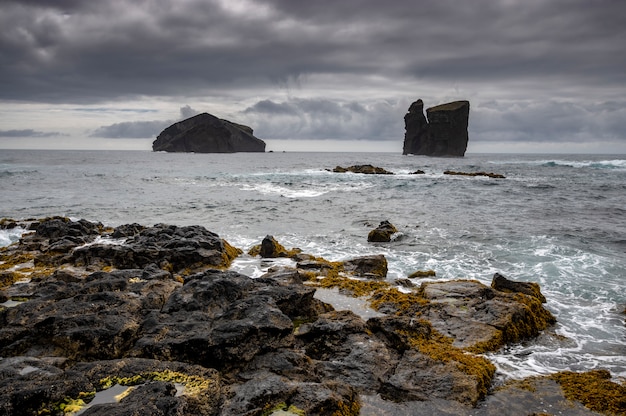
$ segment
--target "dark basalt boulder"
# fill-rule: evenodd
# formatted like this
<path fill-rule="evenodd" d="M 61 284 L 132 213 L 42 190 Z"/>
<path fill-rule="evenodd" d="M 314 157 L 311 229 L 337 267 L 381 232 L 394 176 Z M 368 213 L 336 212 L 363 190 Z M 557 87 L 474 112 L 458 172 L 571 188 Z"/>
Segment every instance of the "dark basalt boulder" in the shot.
<path fill-rule="evenodd" d="M 532 282 L 518 282 L 510 280 L 498 273 L 495 273 L 492 282 L 491 287 L 496 290 L 511 293 L 522 293 L 536 298 L 543 303 L 546 303 L 546 297 L 541 293 L 539 284 Z"/>
<path fill-rule="evenodd" d="M 368 242 L 390 242 L 393 235 L 398 232 L 395 226 L 388 221 L 382 221 L 377 228 L 370 231 L 368 235 Z"/>
<path fill-rule="evenodd" d="M 78 266 L 112 266 L 123 269 L 144 268 L 151 264 L 157 264 L 163 267 L 167 264 L 175 271 L 200 268 L 209 266 L 218 267 L 228 266 L 231 261 L 241 252 L 214 233 L 201 226 L 186 226 L 182 227 L 162 224 L 157 224 L 152 227 L 140 229 L 132 227 L 137 233 L 126 239 L 125 244 L 92 244 L 74 249 L 64 260 L 73 263 Z M 121 235 L 128 231 L 128 226 L 121 226 L 122 231 L 115 230 L 112 235 Z"/>
<path fill-rule="evenodd" d="M 351 273 L 357 276 L 375 279 L 383 279 L 387 276 L 388 268 L 388 263 L 384 255 L 369 255 L 346 260 L 343 264 L 343 270 L 346 272 Z"/>
<path fill-rule="evenodd" d="M 218 118 L 208 113 L 203 113 L 176 123 L 162 131 L 152 145 L 153 151 L 180 152 L 213 153 L 258 152 L 264 152 L 266 143 L 253 135 L 253 130 L 249 127 Z"/>
<path fill-rule="evenodd" d="M 405 116 L 405 136 L 403 154 L 408 154 L 434 156 L 455 156 L 460 157 L 464 156 L 467 147 L 468 137 L 469 101 L 457 101 L 428 108 L 424 116 L 424 102 L 420 99 L 410 105 L 408 112 Z"/>

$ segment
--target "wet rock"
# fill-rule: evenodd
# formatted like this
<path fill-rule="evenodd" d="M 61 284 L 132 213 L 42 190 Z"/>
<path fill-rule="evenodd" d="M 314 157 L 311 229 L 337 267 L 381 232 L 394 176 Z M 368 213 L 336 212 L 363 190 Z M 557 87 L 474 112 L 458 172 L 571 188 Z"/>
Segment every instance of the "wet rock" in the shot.
<path fill-rule="evenodd" d="M 394 234 L 398 232 L 395 226 L 388 221 L 382 221 L 377 228 L 369 232 L 368 237 L 368 242 L 390 242 Z"/>
<path fill-rule="evenodd" d="M 233 259 L 240 254 L 240 250 L 233 247 L 217 235 L 200 226 L 181 227 L 161 224 L 146 228 L 136 225 L 118 227 L 112 234 L 127 237 L 123 244 L 109 242 L 111 235 L 99 224 L 91 223 L 84 220 L 76 221 L 60 218 L 39 221 L 36 233 L 24 235 L 19 245 L 10 248 L 23 256 L 27 254 L 38 268 L 69 266 L 89 269 L 93 271 L 107 267 L 113 267 L 121 269 L 142 269 L 153 264 L 170 271 L 180 272 L 186 270 L 227 267 Z M 96 237 L 102 236 L 102 240 L 96 241 Z"/>
<path fill-rule="evenodd" d="M 252 256 L 259 256 L 263 258 L 293 257 L 301 253 L 300 249 L 295 248 L 295 249 L 288 250 L 283 246 L 271 235 L 267 235 L 262 241 L 260 245 L 253 246 L 248 253 Z"/>
<path fill-rule="evenodd" d="M 275 267 L 257 279 L 207 266 L 210 250 L 229 256 L 225 241 L 201 227 L 178 227 L 163 225 L 145 228 L 135 225 L 120 230 L 120 240 L 110 245 L 95 238 L 109 239 L 111 232 L 83 223 L 71 226 L 64 220 L 50 219 L 50 226 L 40 234 L 34 233 L 2 252 L 2 261 L 32 266 L 33 259 L 41 259 L 30 281 L 7 287 L 3 292 L 6 297 L 21 296 L 26 302 L 0 310 L 0 383 L 0 413 L 10 415 L 43 413 L 70 400 L 73 405 L 93 392 L 116 383 L 138 385 L 121 403 L 93 406 L 84 414 L 110 414 L 142 409 L 148 414 L 265 414 L 284 412 L 315 414 L 359 414 L 359 395 L 373 395 L 395 401 L 432 400 L 441 409 L 475 405 L 487 392 L 495 369 L 487 359 L 474 353 L 494 350 L 507 343 L 531 337 L 555 320 L 536 297 L 523 293 L 508 293 L 471 281 L 432 282 L 399 290 L 382 279 L 386 275 L 387 261 L 381 254 L 335 263 L 299 253 L 297 268 Z M 315 282 L 344 287 L 351 293 L 371 296 L 372 307 L 388 315 L 364 320 L 350 311 L 339 311 L 315 298 Z M 50 254 L 50 238 L 68 242 L 70 237 L 90 243 Z M 174 395 L 173 384 L 190 386 L 182 395 Z M 463 405 L 444 406 L 449 400 Z"/>
<path fill-rule="evenodd" d="M 411 279 L 418 278 L 434 277 L 436 276 L 436 272 L 432 270 L 419 270 L 412 273 L 407 277 Z"/>
<path fill-rule="evenodd" d="M 299 284 L 303 283 L 303 277 L 297 269 L 292 267 L 270 267 L 267 272 L 260 277 L 266 279 L 271 279 L 282 284 Z"/>
<path fill-rule="evenodd" d="M 626 413 L 626 405 L 624 387 L 610 381 L 610 374 L 606 380 L 599 380 L 595 371 L 584 373 L 578 373 L 564 372 L 546 376 L 528 378 L 520 380 L 512 380 L 501 386 L 490 395 L 474 410 L 475 414 L 484 415 L 499 415 L 504 408 L 511 414 L 546 415 L 546 408 L 553 415 L 591 416 L 603 414 L 617 415 Z M 573 377 L 575 381 L 569 387 L 558 379 Z"/>
<path fill-rule="evenodd" d="M 468 348 L 475 351 L 494 351 L 506 344 L 537 336 L 539 332 L 557 321 L 551 313 L 543 307 L 537 298 L 521 294 L 511 294 L 500 292 L 475 281 L 451 281 L 447 282 L 430 282 L 422 285 L 423 297 L 429 301 L 429 305 L 422 310 L 424 318 L 428 319 L 434 327 L 443 334 L 454 339 L 453 345 L 462 348 Z"/>
<path fill-rule="evenodd" d="M 443 172 L 446 175 L 467 176 L 474 177 L 479 176 L 483 176 L 498 179 L 503 179 L 506 177 L 503 175 L 490 172 L 467 172 L 453 171 L 447 170 Z"/>
<path fill-rule="evenodd" d="M 356 391 L 348 385 L 335 382 L 305 383 L 295 381 L 267 372 L 255 374 L 253 379 L 235 388 L 233 396 L 225 404 L 222 415 L 287 414 L 309 414 L 330 416 L 339 414 L 352 415 L 357 415 L 360 407 Z"/>
<path fill-rule="evenodd" d="M 81 240 L 86 238 L 88 236 L 94 236 L 99 235 L 103 225 L 99 223 L 94 223 L 84 220 L 73 221 L 66 218 L 56 217 L 42 221 L 36 228 L 36 236 L 39 238 L 46 238 L 53 241 L 62 238 L 67 238 L 76 237 Z"/>
<path fill-rule="evenodd" d="M 396 285 L 405 288 L 413 288 L 416 286 L 415 285 L 411 280 L 407 279 L 395 279 L 394 282 Z"/>
<path fill-rule="evenodd" d="M 127 400 L 125 404 L 128 407 L 135 407 L 134 402 L 141 403 L 145 400 L 151 400 L 156 401 L 164 399 L 171 404 L 171 396 L 170 383 L 176 383 L 181 391 L 177 396 L 178 402 L 182 404 L 185 414 L 216 414 L 222 399 L 223 382 L 217 370 L 175 361 L 162 361 L 138 358 L 125 358 L 120 360 L 112 360 L 78 363 L 70 368 L 71 374 L 77 373 L 83 375 L 96 386 L 98 391 L 109 388 L 116 384 L 127 386 L 140 386 L 146 383 L 151 383 L 158 388 L 151 390 L 143 390 L 142 394 Z M 115 409 L 110 414 L 117 414 Z M 165 388 L 156 384 L 161 383 Z M 143 414 L 140 410 L 137 414 Z"/>
<path fill-rule="evenodd" d="M 268 278 L 251 279 L 238 273 L 210 271 L 197 275 L 185 282 L 184 286 L 172 294 L 160 312 L 154 311 L 144 322 L 142 329 L 143 336 L 136 342 L 134 355 L 165 360 L 176 360 L 196 363 L 209 367 L 220 368 L 243 365 L 258 355 L 282 348 L 290 347 L 293 343 L 293 319 L 318 315 L 318 311 L 324 309 L 319 301 L 313 297 L 315 289 L 300 285 L 285 285 Z"/>
<path fill-rule="evenodd" d="M 139 233 L 147 227 L 145 227 L 136 223 L 131 224 L 126 224 L 116 227 L 111 235 L 112 238 L 117 239 L 129 237 L 133 237 Z"/>
<path fill-rule="evenodd" d="M 380 389 L 380 381 L 387 372 L 392 368 L 397 357 L 397 353 L 389 348 L 379 339 L 367 333 L 365 321 L 351 311 L 340 311 L 321 314 L 316 321 L 304 324 L 297 329 L 296 336 L 303 346 L 307 355 L 315 360 L 316 373 L 323 375 L 325 379 L 336 379 L 355 387 L 362 391 L 372 392 Z"/>
<path fill-rule="evenodd" d="M 66 397 L 79 397 L 81 392 L 93 391 L 95 387 L 83 374 L 62 370 L 59 365 L 52 364 L 48 361 L 31 357 L 17 357 L 0 359 L 0 413 L 7 416 L 16 415 L 40 415 L 42 408 L 48 408 L 52 403 L 61 404 Z"/>
<path fill-rule="evenodd" d="M 539 285 L 537 283 L 529 282 L 518 282 L 510 280 L 498 273 L 495 273 L 492 281 L 491 287 L 496 290 L 509 293 L 522 293 L 539 299 L 543 303 L 547 302 L 545 296 L 541 293 Z"/>
<path fill-rule="evenodd" d="M 0 350 L 2 355 L 51 355 L 60 354 L 70 359 L 119 358 L 133 343 L 136 338 L 140 322 L 138 315 L 141 303 L 131 295 L 108 292 L 89 294 L 79 294 L 71 298 L 54 301 L 40 300 L 30 300 L 6 311 L 1 318 L 4 325 L 0 333 Z"/>
<path fill-rule="evenodd" d="M 396 351 L 403 352 L 411 348 L 411 337 L 416 337 L 426 339 L 430 338 L 432 331 L 432 326 L 413 317 L 403 316 L 385 316 L 383 317 L 375 317 L 368 319 L 367 324 L 368 329 L 382 339 Z"/>
<path fill-rule="evenodd" d="M 159 382 L 149 381 L 144 384 L 138 386 L 132 389 L 128 395 L 122 398 L 119 402 L 102 404 L 97 404 L 86 409 L 82 414 L 86 416 L 107 416 L 111 415 L 122 416 L 133 416 L 137 415 L 154 416 L 182 416 L 186 414 L 185 410 L 185 400 L 176 397 L 177 390 L 174 384 L 170 382 Z"/>
<path fill-rule="evenodd" d="M 366 174 L 381 174 L 390 175 L 394 173 L 389 171 L 388 171 L 383 168 L 367 164 L 365 165 L 355 165 L 344 168 L 345 167 L 338 166 L 333 169 L 333 172 L 338 173 L 343 173 L 348 172 Z"/>
<path fill-rule="evenodd" d="M 412 349 L 406 351 L 392 374 L 385 382 L 382 389 L 382 397 L 388 400 L 397 401 L 405 401 L 418 400 L 423 401 L 435 398 L 455 401 L 468 404 L 475 404 L 485 394 L 480 392 L 475 377 L 460 371 L 456 362 L 444 362 L 433 359 L 426 355 Z"/>
<path fill-rule="evenodd" d="M 153 264 L 166 264 L 176 271 L 206 267 L 226 267 L 240 253 L 217 235 L 200 226 L 193 226 L 181 227 L 162 224 L 158 224 L 152 227 L 144 229 L 126 240 L 125 244 L 120 245 L 112 244 L 94 244 L 79 248 L 72 252 L 67 261 L 77 266 L 91 266 L 102 267 L 111 266 L 122 269 L 143 268 Z"/>
<path fill-rule="evenodd" d="M 358 276 L 376 279 L 382 279 L 386 277 L 388 269 L 387 261 L 384 255 L 369 255 L 348 260 L 343 263 L 343 267 L 344 271 L 352 273 Z"/>
<path fill-rule="evenodd" d="M 450 345 L 449 340 L 442 336 L 426 321 L 407 316 L 386 316 L 368 319 L 368 328 L 401 354 L 395 365 L 382 380 L 380 392 L 383 398 L 395 401 L 428 400 L 435 398 L 455 401 L 475 405 L 486 393 L 496 368 L 485 359 L 469 354 Z"/>

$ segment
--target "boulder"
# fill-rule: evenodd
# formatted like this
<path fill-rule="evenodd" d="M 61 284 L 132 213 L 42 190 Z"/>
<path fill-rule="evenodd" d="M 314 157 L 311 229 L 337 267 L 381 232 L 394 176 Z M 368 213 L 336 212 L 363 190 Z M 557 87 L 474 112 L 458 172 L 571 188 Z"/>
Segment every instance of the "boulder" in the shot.
<path fill-rule="evenodd" d="M 491 287 L 496 290 L 511 293 L 522 293 L 539 299 L 542 303 L 546 303 L 546 298 L 541 292 L 538 284 L 531 282 L 518 282 L 510 280 L 498 273 L 495 273 L 492 282 Z"/>
<path fill-rule="evenodd" d="M 265 152 L 265 142 L 255 137 L 251 128 L 224 120 L 207 113 L 203 113 L 176 123 L 162 131 L 152 145 L 153 151 L 180 152 L 213 153 L 256 152 Z"/>
<path fill-rule="evenodd" d="M 112 266 L 122 269 L 144 268 L 151 264 L 166 265 L 176 271 L 208 267 L 227 267 L 233 259 L 240 254 L 240 250 L 233 247 L 214 233 L 201 226 L 188 226 L 182 227 L 163 224 L 157 224 L 152 227 L 144 228 L 140 230 L 133 227 L 135 231 L 123 244 L 93 244 L 75 249 L 63 260 L 81 266 L 89 265 Z M 127 232 L 128 226 L 123 226 L 123 231 L 114 230 L 113 234 L 118 235 Z"/>
<path fill-rule="evenodd" d="M 343 264 L 343 271 L 359 276 L 376 279 L 383 279 L 387 276 L 388 264 L 384 255 L 369 255 L 347 260 Z"/>
<path fill-rule="evenodd" d="M 296 248 L 289 250 L 282 246 L 272 235 L 267 235 L 262 241 L 260 245 L 256 245 L 251 248 L 248 252 L 249 255 L 254 256 L 259 256 L 263 258 L 272 258 L 285 257 L 294 258 L 301 254 L 301 250 Z"/>
<path fill-rule="evenodd" d="M 424 116 L 424 102 L 420 99 L 410 105 L 408 112 L 405 116 L 405 134 L 403 154 L 408 154 L 434 156 L 455 156 L 460 157 L 464 156 L 467 147 L 468 137 L 469 101 L 457 101 L 428 108 Z"/>
<path fill-rule="evenodd" d="M 438 331 L 454 340 L 454 346 L 480 352 L 487 351 L 495 351 L 505 344 L 517 342 L 537 336 L 544 329 L 556 322 L 554 316 L 542 306 L 541 302 L 537 297 L 519 293 L 513 294 L 495 290 L 476 281 L 458 280 L 460 281 L 432 282 L 422 284 L 421 289 L 424 298 L 429 301 L 428 307 L 422 309 L 423 315 Z"/>
<path fill-rule="evenodd" d="M 381 381 L 392 368 L 399 354 L 392 348 L 388 348 L 381 339 L 368 333 L 365 322 L 357 315 L 350 311 L 334 311 L 320 315 L 316 321 L 304 324 L 297 329 L 296 334 L 297 340 L 302 343 L 308 357 L 314 360 L 314 366 L 317 373 L 342 382 L 358 388 L 362 392 L 377 392 L 381 386 Z"/>
<path fill-rule="evenodd" d="M 390 242 L 393 234 L 397 233 L 398 231 L 395 226 L 388 221 L 382 221 L 377 228 L 369 232 L 368 237 L 368 242 Z"/>

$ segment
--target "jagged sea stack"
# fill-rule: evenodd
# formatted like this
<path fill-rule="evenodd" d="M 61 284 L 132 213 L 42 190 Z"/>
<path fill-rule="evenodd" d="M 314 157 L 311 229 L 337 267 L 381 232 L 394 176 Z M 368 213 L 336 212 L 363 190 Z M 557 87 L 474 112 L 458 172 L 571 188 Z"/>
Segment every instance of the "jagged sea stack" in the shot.
<path fill-rule="evenodd" d="M 428 108 L 424 116 L 424 102 L 420 99 L 410 105 L 408 112 L 405 116 L 405 136 L 403 154 L 409 154 L 433 156 L 452 156 L 463 157 L 467 148 L 468 138 L 469 101 L 457 101 Z"/>
<path fill-rule="evenodd" d="M 162 131 L 152 145 L 153 151 L 180 152 L 213 153 L 258 152 L 265 152 L 265 142 L 253 136 L 253 130 L 249 127 L 218 118 L 208 113 L 203 113 L 174 124 Z"/>

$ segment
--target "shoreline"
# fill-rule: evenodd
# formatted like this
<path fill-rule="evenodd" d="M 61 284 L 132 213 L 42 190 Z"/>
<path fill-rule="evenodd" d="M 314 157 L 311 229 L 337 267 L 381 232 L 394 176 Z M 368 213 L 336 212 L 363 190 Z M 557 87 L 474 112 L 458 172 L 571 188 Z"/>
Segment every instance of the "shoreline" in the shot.
<path fill-rule="evenodd" d="M 493 390 L 494 367 L 483 354 L 523 339 L 531 339 L 555 321 L 536 294 L 497 290 L 475 281 L 454 280 L 423 283 L 409 281 L 405 294 L 384 280 L 388 268 L 384 256 L 368 256 L 335 263 L 286 247 L 268 237 L 246 255 L 259 256 L 270 265 L 274 259 L 293 259 L 297 267 L 273 266 L 256 280 L 228 270 L 234 258 L 245 254 L 202 226 L 179 227 L 162 224 L 152 227 L 133 224 L 112 228 L 82 220 L 55 217 L 22 224 L 34 231 L 2 251 L 3 295 L 18 304 L 0 311 L 4 326 L 0 330 L 0 365 L 6 372 L 1 384 L 18 386 L 3 390 L 10 402 L 29 391 L 26 385 L 34 383 L 45 389 L 47 399 L 36 404 L 32 411 L 58 407 L 65 399 L 78 400 L 77 387 L 90 392 L 101 391 L 100 378 L 111 377 L 119 383 L 135 376 L 142 386 L 173 383 L 162 374 L 168 369 L 204 380 L 201 391 L 176 397 L 168 387 L 153 394 L 166 399 L 173 408 L 201 409 L 208 414 L 267 414 L 298 409 L 310 414 L 364 414 L 377 408 L 399 415 L 404 409 L 453 409 L 452 414 L 488 414 L 505 405 L 507 397 L 517 397 L 518 405 L 528 406 L 547 401 L 580 414 L 593 414 L 571 401 L 566 385 L 585 383 L 594 387 L 593 394 L 623 390 L 626 386 L 610 382 L 605 371 L 532 378 Z M 366 319 L 348 310 L 337 310 L 314 296 L 318 287 L 336 288 L 343 293 L 366 301 L 380 314 Z M 79 370 L 80 375 L 61 390 L 51 391 L 49 377 L 67 377 Z M 615 398 L 604 396 L 603 405 L 624 406 Z M 7 415 L 24 410 L 6 407 Z M 267 386 L 273 393 L 262 392 L 260 386 Z M 28 275 L 29 281 L 14 285 Z"/>

